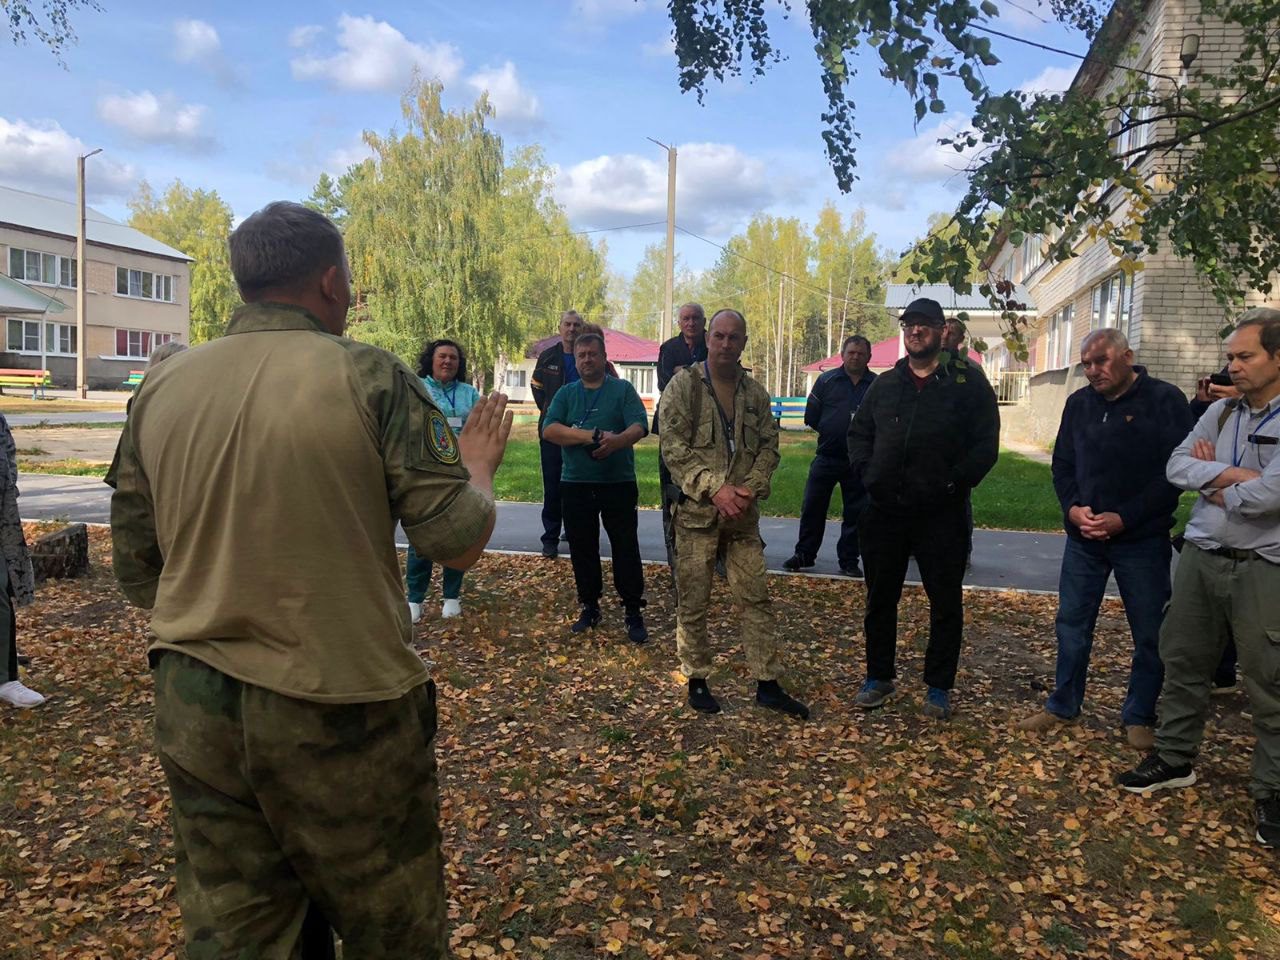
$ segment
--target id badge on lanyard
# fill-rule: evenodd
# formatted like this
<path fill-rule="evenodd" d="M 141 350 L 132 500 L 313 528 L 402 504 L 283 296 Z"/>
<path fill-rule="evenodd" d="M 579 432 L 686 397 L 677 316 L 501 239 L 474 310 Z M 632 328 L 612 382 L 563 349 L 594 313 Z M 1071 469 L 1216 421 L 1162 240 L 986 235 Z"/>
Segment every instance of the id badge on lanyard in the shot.
<path fill-rule="evenodd" d="M 461 417 L 453 416 L 446 418 L 449 427 L 456 432 L 461 430 L 463 426 L 463 421 Z"/>

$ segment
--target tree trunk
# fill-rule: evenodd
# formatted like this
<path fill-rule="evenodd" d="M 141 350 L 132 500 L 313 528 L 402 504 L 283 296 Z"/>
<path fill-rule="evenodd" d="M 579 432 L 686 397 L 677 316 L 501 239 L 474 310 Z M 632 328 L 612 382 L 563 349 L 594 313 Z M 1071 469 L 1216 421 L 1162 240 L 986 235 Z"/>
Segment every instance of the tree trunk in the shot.
<path fill-rule="evenodd" d="M 86 525 L 82 523 L 73 523 L 61 529 L 41 536 L 31 544 L 30 551 L 36 583 L 49 579 L 65 579 L 83 576 L 89 574 L 88 538 Z"/>

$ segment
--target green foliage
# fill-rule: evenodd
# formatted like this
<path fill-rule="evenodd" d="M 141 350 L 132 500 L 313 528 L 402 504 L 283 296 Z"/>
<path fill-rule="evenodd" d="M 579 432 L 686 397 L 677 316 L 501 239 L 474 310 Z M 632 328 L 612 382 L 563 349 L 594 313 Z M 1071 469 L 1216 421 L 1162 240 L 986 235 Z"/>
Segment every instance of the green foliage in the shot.
<path fill-rule="evenodd" d="M 909 266 L 912 276 L 969 291 L 974 251 L 986 251 L 1008 235 L 1051 236 L 1050 258 L 1069 259 L 1082 239 L 1103 238 L 1130 272 L 1149 254 L 1164 248 L 1192 261 L 1226 311 L 1241 302 L 1248 287 L 1267 293 L 1280 266 L 1280 123 L 1280 47 L 1274 41 L 1280 0 L 1201 0 L 1202 30 L 1228 25 L 1227 63 L 1205 55 L 1184 78 L 1128 72 L 1114 89 L 1095 85 L 1108 64 L 1132 65 L 1132 30 L 1147 5 L 1137 0 L 1049 0 L 1053 15 L 1092 42 L 1090 75 L 1064 96 L 995 91 L 983 80 L 981 68 L 999 61 L 984 25 L 998 13 L 998 2 L 889 3 L 884 0 L 809 0 L 806 6 L 827 100 L 822 137 L 839 186 L 847 192 L 856 176 L 855 104 L 846 96 L 859 54 L 872 49 L 875 69 L 912 98 L 915 121 L 968 104 L 973 116 L 966 131 L 942 141 L 959 151 L 979 151 L 970 166 L 969 187 L 947 229 L 935 231 L 913 251 Z M 740 74 L 745 63 L 758 75 L 782 56 L 772 43 L 764 5 L 708 0 L 673 0 L 669 3 L 682 88 L 702 94 L 709 79 Z M 1008 337 L 1020 343 L 1025 321 L 991 276 L 989 294 L 1005 315 Z"/>
<path fill-rule="evenodd" d="M 232 223 L 232 209 L 213 191 L 189 188 L 176 179 L 161 196 L 157 196 L 146 181 L 141 184 L 136 195 L 129 202 L 131 226 L 192 257 L 190 288 L 190 337 L 193 345 L 220 337 L 232 312 L 241 302 L 231 273 L 227 243 Z"/>
<path fill-rule="evenodd" d="M 438 337 L 456 338 L 466 349 L 473 381 L 482 386 L 500 356 L 519 356 L 532 338 L 553 330 L 559 312 L 572 306 L 586 312 L 601 310 L 605 295 L 604 257 L 585 238 L 573 235 L 567 218 L 551 197 L 551 173 L 537 148 L 521 150 L 506 163 L 501 139 L 486 126 L 492 112 L 484 96 L 465 112 L 446 111 L 440 83 L 416 80 L 402 100 L 403 132 L 363 134 L 374 157 L 350 168 L 337 182 L 323 175 L 307 203 L 343 224 L 357 297 L 350 330 L 352 336 L 395 352 L 412 365 L 427 342 Z"/>

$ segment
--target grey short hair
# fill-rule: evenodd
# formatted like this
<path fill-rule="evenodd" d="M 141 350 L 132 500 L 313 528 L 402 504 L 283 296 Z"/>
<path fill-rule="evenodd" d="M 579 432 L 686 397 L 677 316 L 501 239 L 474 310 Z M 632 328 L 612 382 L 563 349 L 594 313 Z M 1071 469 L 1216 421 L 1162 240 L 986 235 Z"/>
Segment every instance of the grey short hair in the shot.
<path fill-rule="evenodd" d="M 188 349 L 186 345 L 176 341 L 170 341 L 156 347 L 150 354 L 146 368 L 149 371 L 161 362 L 176 354 L 184 351 Z"/>
<path fill-rule="evenodd" d="M 733 315 L 742 323 L 745 335 L 747 328 L 747 322 L 744 315 L 740 311 L 730 308 L 721 308 L 713 314 L 708 325 L 708 331 L 713 327 L 716 319 L 720 316 L 726 314 Z"/>
<path fill-rule="evenodd" d="M 560 322 L 571 317 L 576 318 L 580 321 L 583 321 L 581 316 L 575 309 L 570 309 L 563 312 L 560 317 Z"/>
<path fill-rule="evenodd" d="M 320 213 L 300 204 L 286 201 L 275 201 L 251 215 L 232 232 L 229 239 L 231 269 L 237 284 L 246 299 L 253 299 L 268 291 L 293 288 L 330 267 L 345 265 L 345 251 L 342 237 L 336 226 Z"/>
<path fill-rule="evenodd" d="M 1268 355 L 1273 355 L 1280 350 L 1280 311 L 1271 308 L 1260 307 L 1247 310 L 1239 319 L 1236 326 L 1237 330 L 1244 327 L 1255 326 L 1259 328 L 1259 337 L 1261 345 Z"/>
<path fill-rule="evenodd" d="M 688 302 L 681 305 L 677 310 L 677 317 L 687 308 L 691 308 L 697 311 L 697 314 L 705 320 L 705 309 L 700 303 L 694 302 Z"/>
<path fill-rule="evenodd" d="M 1101 340 L 1109 347 L 1113 347 L 1122 352 L 1131 349 L 1128 339 L 1121 331 L 1115 328 L 1102 328 L 1093 331 L 1086 335 L 1081 344 L 1081 353 L 1094 342 Z"/>

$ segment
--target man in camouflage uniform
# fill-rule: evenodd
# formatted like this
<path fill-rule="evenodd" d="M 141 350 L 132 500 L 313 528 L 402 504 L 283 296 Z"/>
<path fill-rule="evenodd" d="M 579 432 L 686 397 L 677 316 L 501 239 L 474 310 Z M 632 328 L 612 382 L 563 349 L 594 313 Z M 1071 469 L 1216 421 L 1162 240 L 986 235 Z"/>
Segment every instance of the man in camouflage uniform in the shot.
<path fill-rule="evenodd" d="M 789 696 L 777 682 L 782 670 L 774 634 L 759 521 L 758 501 L 769 496 L 771 475 L 779 463 L 778 434 L 768 392 L 742 368 L 739 361 L 747 340 L 746 320 L 735 310 L 721 310 L 713 316 L 707 335 L 707 361 L 683 369 L 673 377 L 662 397 L 661 454 L 682 494 L 675 512 L 676 542 L 676 576 L 679 587 L 677 649 L 689 686 L 689 703 L 694 709 L 713 714 L 721 709 L 706 684 L 712 663 L 707 637 L 707 613 L 717 553 L 723 551 L 729 585 L 740 611 L 742 641 L 757 684 L 757 703 L 807 720 L 808 707 Z"/>
<path fill-rule="evenodd" d="M 0 578 L 0 653 L 0 704 L 21 709 L 38 707 L 46 701 L 42 695 L 27 687 L 18 679 L 19 659 L 16 644 L 16 607 L 30 604 L 34 598 L 34 577 L 18 506 L 16 445 L 6 419 L 0 414 Z"/>
<path fill-rule="evenodd" d="M 177 887 L 190 960 L 295 958 L 309 903 L 340 933 L 347 957 L 441 957 L 447 949 L 434 737 L 436 727 L 435 687 L 414 648 L 393 533 L 398 520 L 419 554 L 463 571 L 477 560 L 494 526 L 492 480 L 511 426 L 501 394 L 480 400 L 457 439 L 413 372 L 390 353 L 342 338 L 351 296 L 342 236 L 326 218 L 295 203 L 273 203 L 248 218 L 230 237 L 231 266 L 246 305 L 236 311 L 223 338 L 166 360 L 140 386 L 122 436 L 112 511 L 114 573 L 130 601 L 152 610 L 156 746 L 172 793 Z"/>

